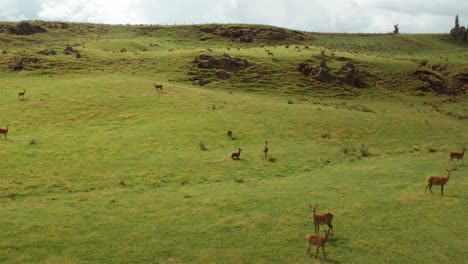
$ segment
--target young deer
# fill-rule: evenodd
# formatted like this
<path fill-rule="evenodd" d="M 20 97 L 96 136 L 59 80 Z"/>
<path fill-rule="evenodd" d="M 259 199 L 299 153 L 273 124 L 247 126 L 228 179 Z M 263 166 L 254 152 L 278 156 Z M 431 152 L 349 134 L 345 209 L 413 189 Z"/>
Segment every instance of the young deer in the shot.
<path fill-rule="evenodd" d="M 233 131 L 229 130 L 228 129 L 227 134 L 226 136 L 231 139 L 233 139 L 232 132 Z"/>
<path fill-rule="evenodd" d="M 443 191 L 444 185 L 448 182 L 450 177 L 452 173 L 452 170 L 447 170 L 446 168 L 447 174 L 447 176 L 446 177 L 440 176 L 429 176 L 427 179 L 428 184 L 426 185 L 425 192 L 426 195 L 428 187 L 432 195 L 433 194 L 432 190 L 432 186 L 435 185 L 440 185 L 441 187 L 441 195 L 443 195 Z"/>
<path fill-rule="evenodd" d="M 318 235 L 314 235 L 310 234 L 306 236 L 306 237 L 308 244 L 307 251 L 307 255 L 311 256 L 310 255 L 311 246 L 314 245 L 316 246 L 316 253 L 315 258 L 317 258 L 319 248 L 321 247 L 323 252 L 324 258 L 326 258 L 325 249 L 324 251 L 325 245 L 326 243 L 330 235 L 331 235 L 329 230 L 325 230 L 325 237 L 322 237 Z"/>
<path fill-rule="evenodd" d="M 265 139 L 265 145 L 263 149 L 264 155 L 264 159 L 268 158 L 267 157 L 267 154 L 269 149 L 267 145 L 268 143 L 267 139 L 266 141 Z"/>
<path fill-rule="evenodd" d="M 235 160 L 239 160 L 240 158 L 240 154 L 242 150 L 240 147 L 238 150 L 238 152 L 235 152 L 231 154 L 231 158 L 234 160 L 235 158 Z"/>
<path fill-rule="evenodd" d="M 452 163 L 454 159 L 461 160 L 464 165 L 463 159 L 464 153 L 466 149 L 467 148 L 463 148 L 463 149 L 462 153 L 452 152 L 450 154 L 449 164 L 451 161 Z"/>
<path fill-rule="evenodd" d="M 8 126 L 10 125 L 6 125 L 6 129 L 0 128 L 0 134 L 4 134 L 5 136 L 5 141 L 7 139 L 8 129 L 9 131 Z"/>
<path fill-rule="evenodd" d="M 312 219 L 314 224 L 315 230 L 315 234 L 318 235 L 319 231 L 320 225 L 327 224 L 327 225 L 331 231 L 331 235 L 333 235 L 333 227 L 332 223 L 333 217 L 334 215 L 330 212 L 323 213 L 319 214 L 316 213 L 316 209 L 318 208 L 318 203 L 315 207 L 311 205 L 309 205 L 310 208 L 312 212 Z"/>
<path fill-rule="evenodd" d="M 158 85 L 154 83 L 153 84 L 157 92 L 162 93 L 163 91 L 163 85 L 160 84 Z"/>
<path fill-rule="evenodd" d="M 27 90 L 23 89 L 23 92 L 19 92 L 18 95 L 18 99 L 21 99 L 19 98 L 24 99 L 24 94 L 25 96 L 26 91 Z"/>

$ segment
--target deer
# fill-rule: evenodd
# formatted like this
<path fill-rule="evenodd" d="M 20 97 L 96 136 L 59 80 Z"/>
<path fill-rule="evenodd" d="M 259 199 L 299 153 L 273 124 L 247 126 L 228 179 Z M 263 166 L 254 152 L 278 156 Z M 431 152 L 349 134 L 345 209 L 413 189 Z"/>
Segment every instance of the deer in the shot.
<path fill-rule="evenodd" d="M 226 136 L 227 137 L 231 139 L 233 139 L 232 132 L 231 130 L 228 130 Z"/>
<path fill-rule="evenodd" d="M 153 82 L 153 84 L 157 92 L 162 93 L 163 91 L 163 85 L 160 84 L 158 85 Z"/>
<path fill-rule="evenodd" d="M 319 248 L 321 247 L 323 252 L 324 258 L 326 258 L 325 250 L 324 250 L 326 242 L 331 235 L 329 230 L 325 230 L 325 237 L 320 237 L 322 236 L 310 234 L 306 236 L 306 237 L 308 244 L 307 251 L 307 255 L 311 256 L 311 246 L 314 245 L 316 246 L 316 251 L 315 258 L 317 258 Z"/>
<path fill-rule="evenodd" d="M 25 96 L 26 91 L 27 90 L 23 89 L 23 92 L 19 92 L 18 95 L 18 99 L 21 99 L 19 98 L 24 99 L 24 94 Z"/>
<path fill-rule="evenodd" d="M 242 150 L 240 147 L 238 150 L 238 152 L 235 152 L 231 154 L 231 158 L 234 160 L 239 160 L 240 158 L 240 154 Z"/>
<path fill-rule="evenodd" d="M 0 134 L 4 134 L 5 136 L 5 141 L 7 139 L 7 135 L 9 130 L 8 127 L 10 125 L 6 125 L 6 129 L 0 128 Z"/>
<path fill-rule="evenodd" d="M 274 56 L 274 53 L 272 52 L 268 52 L 268 56 Z"/>
<path fill-rule="evenodd" d="M 447 175 L 446 177 L 440 176 L 429 176 L 427 179 L 428 184 L 426 185 L 425 192 L 426 195 L 428 187 L 432 195 L 433 194 L 432 190 L 432 186 L 435 185 L 440 185 L 441 187 L 441 194 L 443 197 L 443 191 L 444 185 L 448 182 L 450 177 L 452 173 L 452 170 L 450 170 L 446 169 L 447 173 Z"/>
<path fill-rule="evenodd" d="M 263 149 L 264 157 L 265 160 L 267 158 L 267 154 L 269 149 L 267 145 L 268 143 L 267 139 L 266 141 L 265 139 L 265 145 Z"/>
<path fill-rule="evenodd" d="M 318 235 L 319 231 L 320 225 L 327 224 L 327 225 L 331 231 L 331 235 L 333 235 L 333 227 L 332 223 L 333 217 L 334 215 L 330 212 L 323 213 L 317 214 L 316 211 L 319 205 L 317 204 L 315 207 L 309 204 L 312 214 L 312 219 L 314 224 L 315 230 L 315 234 Z"/>
<path fill-rule="evenodd" d="M 461 160 L 464 165 L 463 156 L 464 158 L 464 153 L 466 149 L 467 148 L 463 148 L 463 149 L 462 153 L 452 152 L 450 154 L 449 164 L 451 161 L 452 163 L 454 159 Z"/>

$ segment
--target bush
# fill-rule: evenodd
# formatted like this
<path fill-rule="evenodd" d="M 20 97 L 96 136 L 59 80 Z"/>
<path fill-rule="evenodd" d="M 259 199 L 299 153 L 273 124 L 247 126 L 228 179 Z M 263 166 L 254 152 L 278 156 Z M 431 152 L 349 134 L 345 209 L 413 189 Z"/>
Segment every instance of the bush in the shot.
<path fill-rule="evenodd" d="M 360 148 L 360 152 L 362 157 L 369 157 L 370 155 L 370 153 L 368 147 L 366 145 L 362 144 Z"/>

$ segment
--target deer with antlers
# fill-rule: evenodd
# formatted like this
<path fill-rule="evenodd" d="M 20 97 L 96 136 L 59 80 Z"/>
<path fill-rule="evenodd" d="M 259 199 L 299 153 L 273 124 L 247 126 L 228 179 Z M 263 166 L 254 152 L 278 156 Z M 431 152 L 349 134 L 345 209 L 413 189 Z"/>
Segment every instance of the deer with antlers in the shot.
<path fill-rule="evenodd" d="M 240 147 L 238 150 L 238 152 L 235 152 L 231 154 L 231 158 L 234 160 L 239 160 L 240 158 L 240 154 L 242 150 Z"/>
<path fill-rule="evenodd" d="M 154 83 L 153 84 L 157 92 L 162 93 L 163 91 L 163 85 L 159 84 L 158 85 Z"/>
<path fill-rule="evenodd" d="M 23 89 L 23 92 L 19 92 L 18 95 L 18 99 L 19 99 L 23 100 L 24 98 L 24 94 L 25 96 L 26 91 L 27 90 Z"/>
<path fill-rule="evenodd" d="M 329 230 L 325 230 L 325 237 L 320 237 L 322 236 L 310 234 L 306 236 L 306 237 L 308 244 L 307 251 L 307 255 L 311 256 L 311 246 L 314 245 L 316 246 L 316 251 L 315 258 L 317 258 L 319 248 L 321 247 L 323 252 L 324 258 L 326 258 L 325 250 L 324 250 L 326 242 L 331 234 Z"/>
<path fill-rule="evenodd" d="M 265 160 L 267 158 L 267 154 L 269 150 L 268 146 L 266 145 L 268 145 L 268 141 L 266 139 L 265 141 L 265 145 L 263 149 L 264 157 Z"/>
<path fill-rule="evenodd" d="M 311 205 L 308 206 L 311 210 L 313 223 L 314 223 L 315 230 L 315 234 L 318 235 L 319 231 L 320 225 L 327 224 L 327 225 L 331 231 L 331 235 L 333 235 L 333 227 L 332 223 L 333 217 L 334 215 L 330 212 L 322 213 L 318 214 L 317 215 L 316 210 L 318 207 L 318 203 L 315 207 Z"/>
<path fill-rule="evenodd" d="M 454 161 L 454 159 L 461 160 L 462 162 L 462 164 L 464 164 L 463 159 L 465 150 L 467 149 L 465 148 L 464 147 L 462 153 L 452 152 L 451 151 L 450 156 L 449 163 Z"/>
<path fill-rule="evenodd" d="M 427 184 L 425 189 L 425 193 L 427 193 L 427 192 L 428 187 L 432 195 L 433 194 L 432 190 L 432 186 L 435 185 L 440 185 L 441 187 L 441 195 L 443 195 L 443 189 L 445 184 L 447 184 L 452 173 L 452 170 L 450 170 L 446 169 L 447 173 L 447 175 L 446 177 L 440 176 L 429 176 L 427 179 L 428 184 Z"/>
<path fill-rule="evenodd" d="M 5 138 L 5 141 L 7 139 L 7 135 L 9 130 L 8 127 L 10 125 L 6 125 L 6 129 L 0 128 L 0 134 L 4 134 Z"/>

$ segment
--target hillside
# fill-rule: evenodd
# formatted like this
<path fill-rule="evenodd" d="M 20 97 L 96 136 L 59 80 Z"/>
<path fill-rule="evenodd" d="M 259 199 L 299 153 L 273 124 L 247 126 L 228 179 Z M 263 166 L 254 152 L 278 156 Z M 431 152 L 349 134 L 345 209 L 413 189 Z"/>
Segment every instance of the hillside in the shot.
<path fill-rule="evenodd" d="M 30 22 L 32 26 L 0 23 L 0 128 L 9 130 L 0 136 L 0 263 L 400 263 L 462 263 L 466 261 L 468 188 L 467 165 L 460 160 L 449 161 L 449 152 L 460 152 L 468 146 L 468 100 L 462 86 L 467 83 L 468 48 L 449 41 L 443 35 L 327 34 L 304 32 L 259 25 L 132 26 L 49 22 Z M 334 234 L 326 244 L 327 259 L 306 257 L 306 235 L 314 231 L 309 204 L 319 204 L 318 212 L 334 212 Z M 428 176 L 447 176 L 446 169 L 454 170 L 441 196 L 439 185 L 424 193 Z M 231 153 L 242 149 L 240 160 L 231 160 Z M 268 140 L 268 158 L 264 158 L 262 150 Z M 154 84 L 163 84 L 163 92 L 155 90 Z M 233 130 L 233 139 L 226 137 L 227 130 Z"/>
<path fill-rule="evenodd" d="M 326 34 L 299 32 L 280 28 L 252 25 L 141 26 L 116 26 L 93 24 L 70 24 L 46 22 L 34 23 L 48 32 L 29 35 L 0 34 L 0 42 L 5 53 L 0 56 L 0 70 L 5 73 L 22 70 L 31 74 L 49 74 L 84 73 L 96 70 L 146 75 L 155 74 L 166 80 L 179 83 L 186 83 L 195 79 L 209 80 L 212 88 L 245 89 L 262 91 L 266 89 L 283 93 L 293 93 L 306 94 L 340 89 L 351 95 L 360 93 L 363 87 L 456 94 L 462 93 L 464 83 L 468 82 L 468 70 L 466 62 L 468 58 L 467 46 L 449 42 L 444 35 L 344 34 Z M 215 69 L 227 70 L 230 76 L 229 81 L 219 80 L 214 69 L 202 69 L 193 63 L 195 57 L 204 54 L 220 59 L 223 54 L 249 61 L 249 67 L 234 67 L 219 65 Z M 80 55 L 80 59 L 75 59 L 75 52 L 68 56 L 63 52 L 68 45 Z M 304 63 L 315 69 L 312 74 L 304 73 L 300 68 Z M 48 50 L 52 50 L 58 55 L 49 55 Z"/>

